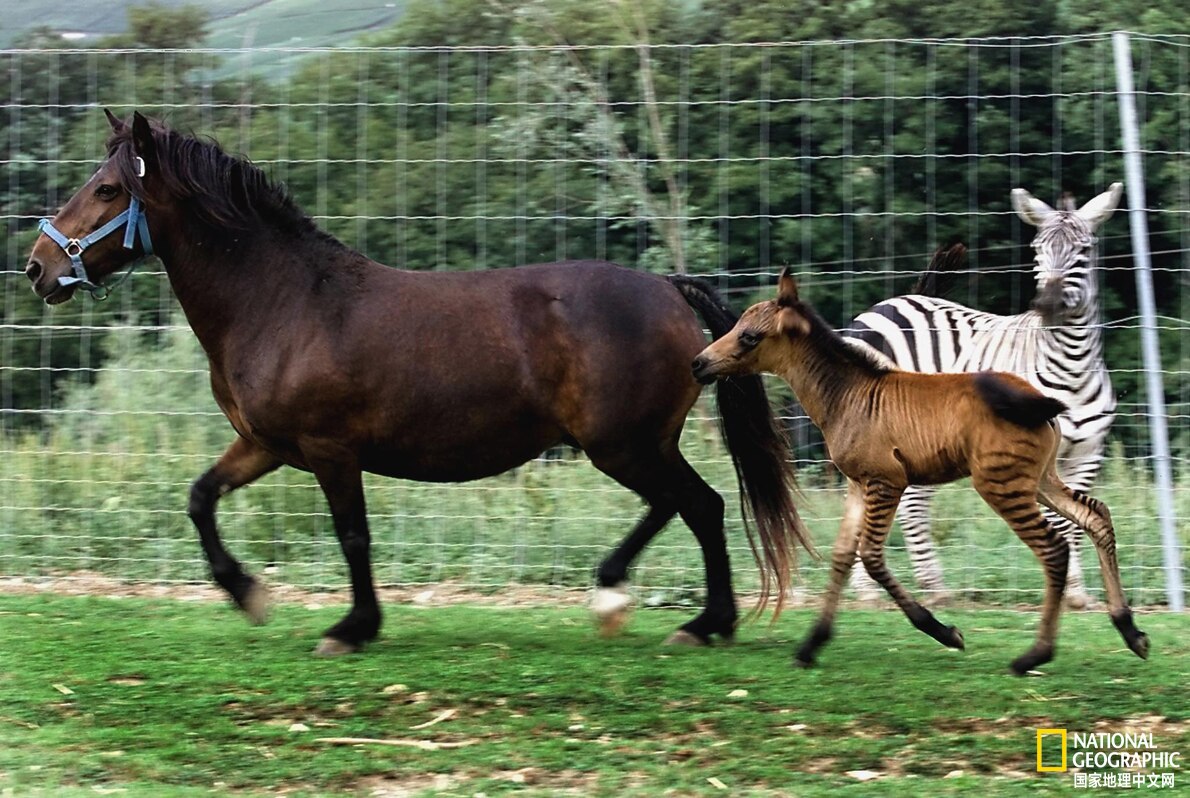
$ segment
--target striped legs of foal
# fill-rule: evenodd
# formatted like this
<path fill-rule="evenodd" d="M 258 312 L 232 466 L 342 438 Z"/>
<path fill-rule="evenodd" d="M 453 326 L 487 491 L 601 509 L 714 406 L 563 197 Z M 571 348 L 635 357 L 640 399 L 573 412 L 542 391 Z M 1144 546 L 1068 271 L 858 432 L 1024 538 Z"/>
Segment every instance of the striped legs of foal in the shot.
<path fill-rule="evenodd" d="M 1111 619 L 1129 648 L 1143 659 L 1147 659 L 1150 646 L 1148 637 L 1135 626 L 1132 614 L 1123 592 L 1118 567 L 1114 529 L 1109 510 L 1103 503 L 1063 484 L 1051 468 L 1042 479 L 1039 496 L 1043 504 L 1085 530 L 1095 545 L 1098 556 Z"/>
<path fill-rule="evenodd" d="M 864 519 L 864 509 L 862 487 L 856 482 L 848 480 L 848 491 L 842 521 L 832 550 L 830 579 L 819 617 L 809 634 L 795 654 L 795 664 L 806 668 L 814 664 L 816 651 L 832 637 L 834 618 L 842 589 L 856 558 L 859 531 Z"/>
<path fill-rule="evenodd" d="M 886 564 L 884 547 L 898 504 L 905 489 L 876 480 L 870 480 L 863 487 L 864 514 L 859 543 L 859 556 L 869 576 L 880 584 L 906 615 L 914 627 L 946 646 L 959 649 L 964 648 L 963 637 L 956 627 L 941 624 L 931 612 L 914 599 L 891 573 Z"/>
<path fill-rule="evenodd" d="M 999 514 L 1042 563 L 1046 579 L 1046 590 L 1037 637 L 1033 646 L 1010 664 L 1011 670 L 1019 676 L 1053 659 L 1057 627 L 1065 588 L 1069 551 L 1067 542 L 1047 521 L 1037 503 L 1038 488 L 1035 481 L 1022 477 L 1006 479 L 973 474 L 973 485 L 982 498 Z"/>

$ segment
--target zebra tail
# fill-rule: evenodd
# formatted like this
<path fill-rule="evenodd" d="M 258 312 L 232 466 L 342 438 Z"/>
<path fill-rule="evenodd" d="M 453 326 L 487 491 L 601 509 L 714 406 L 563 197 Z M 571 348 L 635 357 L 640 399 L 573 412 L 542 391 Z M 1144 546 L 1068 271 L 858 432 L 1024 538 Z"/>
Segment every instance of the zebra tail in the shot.
<path fill-rule="evenodd" d="M 935 252 L 926 268 L 919 276 L 909 293 L 928 296 L 943 297 L 953 286 L 956 280 L 957 273 L 966 267 L 968 250 L 964 244 L 957 242 L 947 247 L 941 247 Z"/>
<path fill-rule="evenodd" d="M 977 393 L 997 416 L 1014 424 L 1031 429 L 1046 423 L 1067 409 L 1064 403 L 1056 399 L 1046 396 L 1022 380 L 1014 380 L 1008 375 L 985 370 L 974 375 L 974 385 Z"/>

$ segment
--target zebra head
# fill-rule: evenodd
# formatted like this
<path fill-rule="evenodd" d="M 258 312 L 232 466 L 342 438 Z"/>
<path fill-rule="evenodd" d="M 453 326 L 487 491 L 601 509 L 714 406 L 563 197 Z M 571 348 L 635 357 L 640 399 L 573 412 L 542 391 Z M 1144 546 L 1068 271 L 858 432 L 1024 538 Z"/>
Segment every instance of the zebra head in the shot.
<path fill-rule="evenodd" d="M 1032 307 L 1041 313 L 1047 324 L 1055 324 L 1082 318 L 1095 311 L 1097 302 L 1095 231 L 1113 214 L 1122 195 L 1123 185 L 1118 182 L 1079 208 L 1074 209 L 1072 203 L 1064 210 L 1056 210 L 1023 189 L 1014 189 L 1011 196 L 1013 208 L 1023 221 L 1038 229 L 1032 243 L 1035 254 L 1037 290 Z"/>

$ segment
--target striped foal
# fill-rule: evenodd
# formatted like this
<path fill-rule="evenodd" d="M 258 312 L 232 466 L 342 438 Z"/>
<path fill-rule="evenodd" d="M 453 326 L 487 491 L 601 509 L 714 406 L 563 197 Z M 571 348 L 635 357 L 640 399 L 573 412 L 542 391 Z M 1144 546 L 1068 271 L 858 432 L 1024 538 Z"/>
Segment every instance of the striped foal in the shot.
<path fill-rule="evenodd" d="M 943 625 L 902 587 L 885 566 L 884 544 L 902 493 L 911 485 L 944 484 L 970 475 L 974 488 L 1041 560 L 1047 582 L 1039 631 L 1033 646 L 1010 665 L 1020 675 L 1052 659 L 1066 578 L 1069 545 L 1045 519 L 1038 501 L 1085 530 L 1096 546 L 1112 620 L 1130 649 L 1144 659 L 1149 652 L 1148 636 L 1136 629 L 1120 583 L 1112 522 L 1107 508 L 1100 502 L 1066 486 L 1057 474 L 1055 458 L 1061 436 L 1055 419 L 1065 405 L 1044 395 L 1019 376 L 998 372 L 931 374 L 902 371 L 844 341 L 808 304 L 799 300 L 795 281 L 786 268 L 779 281 L 777 299 L 752 306 L 740 318 L 735 328 L 706 348 L 693 363 L 694 376 L 704 383 L 727 377 L 769 371 L 787 380 L 813 422 L 821 429 L 836 467 L 849 479 L 845 513 L 832 554 L 832 574 L 820 618 L 795 656 L 799 665 L 813 664 L 817 650 L 830 638 L 839 595 L 858 552 L 867 573 L 887 591 L 916 627 L 947 647 L 963 649 L 963 637 L 955 627 Z"/>
<path fill-rule="evenodd" d="M 1012 190 L 1012 206 L 1022 221 L 1038 229 L 1033 242 L 1037 291 L 1031 309 L 1019 314 L 1004 316 L 980 311 L 921 292 L 884 300 L 854 319 L 842 335 L 889 357 L 900 369 L 927 372 L 1007 371 L 1021 376 L 1046 395 L 1062 401 L 1067 407 L 1057 418 L 1062 437 L 1058 453 L 1059 474 L 1074 489 L 1088 491 L 1100 470 L 1106 439 L 1115 416 L 1116 400 L 1103 356 L 1097 269 L 1096 230 L 1112 216 L 1124 191 L 1122 183 L 1116 183 L 1078 209 L 1071 204 L 1058 211 L 1020 188 Z M 897 511 L 918 585 L 938 597 L 948 595 L 930 534 L 929 504 L 933 493 L 929 488 L 910 487 Z M 1058 515 L 1046 515 L 1071 546 L 1066 603 L 1079 610 L 1089 603 L 1080 565 L 1078 531 Z M 857 569 L 852 576 L 852 586 L 865 598 L 876 588 Z"/>

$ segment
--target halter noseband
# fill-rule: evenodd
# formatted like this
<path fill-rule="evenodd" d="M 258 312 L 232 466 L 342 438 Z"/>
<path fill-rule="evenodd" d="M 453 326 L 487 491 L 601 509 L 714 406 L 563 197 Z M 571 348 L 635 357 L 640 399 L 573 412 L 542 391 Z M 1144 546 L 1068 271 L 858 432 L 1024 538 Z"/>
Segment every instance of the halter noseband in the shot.
<path fill-rule="evenodd" d="M 95 300 L 105 300 L 112 290 L 128 277 L 139 262 L 135 260 L 117 281 L 108 288 L 91 281 L 81 258 L 82 253 L 90 246 L 126 225 L 123 243 L 124 249 L 133 249 L 138 236 L 146 257 L 152 254 L 152 245 L 145 214 L 139 199 L 133 195 L 129 207 L 99 228 L 82 238 L 70 238 L 53 226 L 51 218 L 40 219 L 38 229 L 61 247 L 70 259 L 74 275 L 58 277 L 58 284 L 63 287 L 76 285 L 89 292 Z M 139 159 L 140 175 L 144 174 L 143 160 Z"/>

